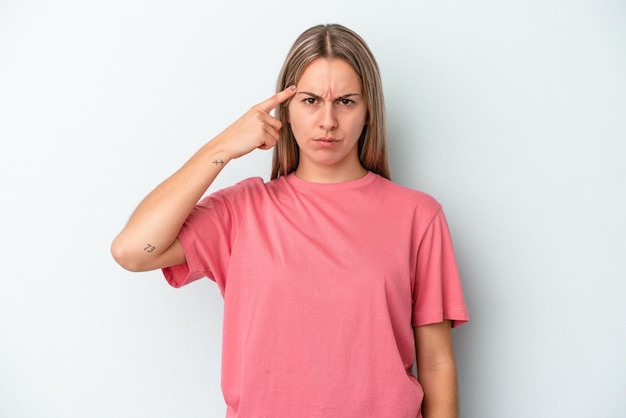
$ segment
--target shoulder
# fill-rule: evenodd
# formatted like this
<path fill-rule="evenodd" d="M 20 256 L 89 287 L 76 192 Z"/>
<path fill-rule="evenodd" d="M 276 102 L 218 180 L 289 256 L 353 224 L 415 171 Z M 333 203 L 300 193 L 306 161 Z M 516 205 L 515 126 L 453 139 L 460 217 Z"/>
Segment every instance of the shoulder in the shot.
<path fill-rule="evenodd" d="M 252 177 L 240 181 L 232 185 L 211 192 L 200 200 L 197 206 L 204 207 L 212 207 L 217 205 L 242 206 L 248 201 L 262 195 L 265 188 L 265 183 L 263 179 L 259 177 Z"/>
<path fill-rule="evenodd" d="M 250 193 L 256 193 L 263 190 L 266 184 L 261 177 L 251 177 L 239 181 L 232 185 L 218 190 L 210 194 L 209 196 L 222 196 L 228 198 L 235 198 L 240 195 L 244 195 Z"/>
<path fill-rule="evenodd" d="M 383 177 L 378 176 L 374 184 L 377 190 L 376 193 L 386 200 L 387 205 L 390 204 L 408 209 L 418 210 L 432 213 L 433 215 L 441 210 L 441 204 L 432 196 L 424 192 L 395 183 Z"/>

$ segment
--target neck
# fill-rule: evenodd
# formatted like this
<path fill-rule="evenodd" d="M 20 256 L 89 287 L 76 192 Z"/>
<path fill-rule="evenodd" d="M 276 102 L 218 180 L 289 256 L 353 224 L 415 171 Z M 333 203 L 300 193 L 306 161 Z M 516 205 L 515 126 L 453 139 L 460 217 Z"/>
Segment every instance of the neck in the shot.
<path fill-rule="evenodd" d="M 335 167 L 324 167 L 326 168 L 315 167 L 315 169 L 310 169 L 306 167 L 306 165 L 299 164 L 294 173 L 297 177 L 303 180 L 315 183 L 337 183 L 355 180 L 361 178 L 366 175 L 368 171 L 363 167 L 360 164 L 351 168 L 343 167 L 339 168 Z"/>

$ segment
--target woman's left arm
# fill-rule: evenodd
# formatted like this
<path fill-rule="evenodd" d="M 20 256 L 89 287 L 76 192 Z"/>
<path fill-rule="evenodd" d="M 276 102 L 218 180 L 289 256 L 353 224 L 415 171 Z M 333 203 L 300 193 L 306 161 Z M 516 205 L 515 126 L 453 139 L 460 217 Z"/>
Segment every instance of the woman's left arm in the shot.
<path fill-rule="evenodd" d="M 443 322 L 421 326 L 414 328 L 416 348 L 416 356 L 418 375 L 418 379 L 424 391 L 424 399 L 422 405 L 422 413 L 424 418 L 458 418 L 458 403 L 456 369 L 451 336 L 451 321 L 443 321 Z"/>

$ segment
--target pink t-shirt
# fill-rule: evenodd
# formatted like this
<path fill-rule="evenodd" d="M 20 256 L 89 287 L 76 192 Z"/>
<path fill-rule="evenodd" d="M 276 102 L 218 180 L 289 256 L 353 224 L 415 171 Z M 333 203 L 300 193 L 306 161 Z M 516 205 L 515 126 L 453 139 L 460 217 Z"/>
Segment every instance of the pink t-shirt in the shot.
<path fill-rule="evenodd" d="M 266 183 L 259 178 L 249 179 L 208 196 L 198 204 L 178 234 L 188 263 L 163 269 L 171 286 L 179 287 L 205 276 L 216 282 L 224 298 L 222 387 L 227 406 L 227 417 L 307 418 L 314 417 L 360 418 L 364 417 L 419 418 L 423 392 L 412 371 L 415 355 L 413 327 L 450 319 L 455 327 L 467 321 L 468 317 L 447 225 L 439 204 L 428 195 L 397 185 L 373 173 L 357 180 L 335 184 L 308 183 L 291 174 Z"/>

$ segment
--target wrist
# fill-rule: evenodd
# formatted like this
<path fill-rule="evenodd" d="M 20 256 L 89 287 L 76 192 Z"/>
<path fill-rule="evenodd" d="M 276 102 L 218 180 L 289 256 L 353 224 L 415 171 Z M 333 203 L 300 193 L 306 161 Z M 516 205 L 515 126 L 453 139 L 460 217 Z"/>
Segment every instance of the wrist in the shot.
<path fill-rule="evenodd" d="M 225 144 L 228 141 L 224 141 L 218 136 L 211 140 L 200 149 L 198 153 L 202 160 L 204 165 L 220 168 L 225 166 L 229 162 L 236 157 L 233 151 L 228 148 Z"/>

